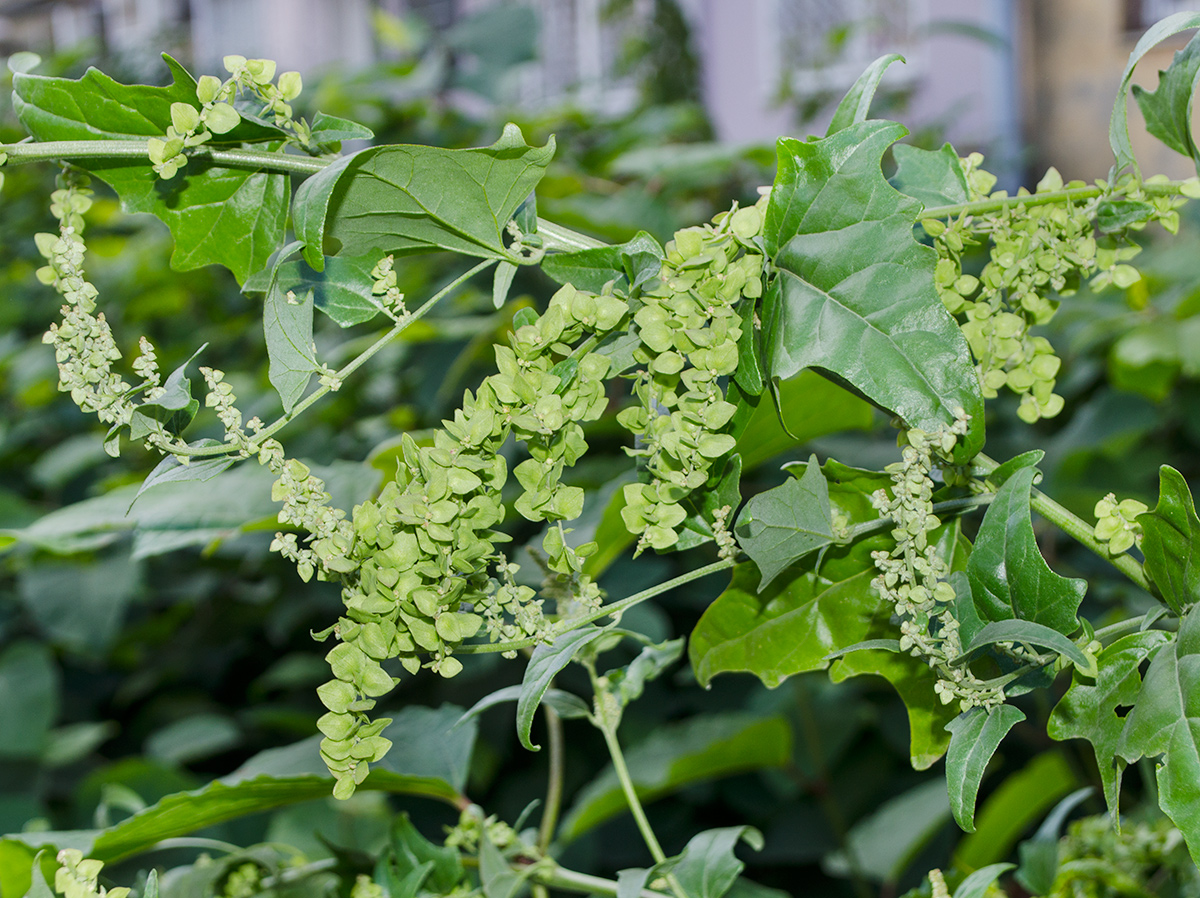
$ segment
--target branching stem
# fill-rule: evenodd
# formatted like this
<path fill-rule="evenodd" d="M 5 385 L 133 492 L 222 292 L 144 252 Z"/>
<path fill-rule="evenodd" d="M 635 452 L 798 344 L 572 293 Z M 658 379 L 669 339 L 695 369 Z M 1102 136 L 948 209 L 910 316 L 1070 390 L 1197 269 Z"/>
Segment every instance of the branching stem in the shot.
<path fill-rule="evenodd" d="M 1000 211 L 1006 208 L 1032 207 L 1092 199 L 1105 195 L 1108 189 L 1097 186 L 1086 186 L 1032 194 L 992 198 L 965 203 L 925 208 L 920 218 L 941 220 L 966 215 L 980 215 Z M 1141 190 L 1151 196 L 1173 196 L 1182 194 L 1184 182 L 1176 180 L 1162 183 L 1140 185 Z"/>

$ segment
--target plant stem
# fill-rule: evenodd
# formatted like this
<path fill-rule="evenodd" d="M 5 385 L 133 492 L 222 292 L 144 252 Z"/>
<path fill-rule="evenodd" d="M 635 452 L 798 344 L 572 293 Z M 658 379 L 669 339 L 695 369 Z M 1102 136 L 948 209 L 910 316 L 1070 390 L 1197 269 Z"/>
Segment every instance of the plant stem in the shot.
<path fill-rule="evenodd" d="M 608 687 L 597 675 L 593 664 L 589 660 L 586 664 L 595 697 L 595 712 L 593 722 L 602 733 L 628 806 L 645 843 L 656 864 L 662 864 L 667 858 L 646 816 L 624 758 L 616 733 L 620 720 L 620 707 Z M 666 878 L 672 892 L 678 898 L 688 898 L 675 877 L 669 873 Z"/>
<path fill-rule="evenodd" d="M 1111 564 L 1139 587 L 1154 595 L 1154 591 L 1146 576 L 1143 566 L 1127 553 L 1121 553 L 1115 556 L 1110 554 L 1106 545 L 1095 538 L 1094 527 L 1039 490 L 1031 489 L 1031 507 L 1041 515 L 1098 556 Z M 975 460 L 984 475 L 998 468 L 998 463 L 981 453 Z"/>
<path fill-rule="evenodd" d="M 607 898 L 616 898 L 618 891 L 618 882 L 578 872 L 554 865 L 543 871 L 539 869 L 532 878 L 547 886 L 575 893 L 601 895 Z M 664 893 L 643 888 L 639 898 L 664 898 Z"/>
<path fill-rule="evenodd" d="M 548 758 L 549 768 L 545 804 L 539 827 L 537 845 L 540 852 L 545 855 L 549 848 L 556 828 L 562 800 L 564 772 L 564 747 L 563 728 L 561 718 L 553 708 L 547 704 L 543 706 L 549 747 Z"/>
<path fill-rule="evenodd" d="M 733 567 L 737 561 L 732 559 L 723 559 L 700 568 L 685 573 L 675 578 L 661 583 L 628 597 L 603 606 L 583 616 L 560 622 L 553 629 L 553 638 L 609 615 L 618 614 L 631 607 L 670 590 L 706 576 Z M 464 645 L 455 650 L 457 654 L 476 654 L 515 651 L 538 644 L 538 639 L 531 637 L 526 639 L 486 644 Z"/>
<path fill-rule="evenodd" d="M 963 215 L 977 215 L 1000 211 L 1005 208 L 1031 207 L 1097 198 L 1105 194 L 1108 189 L 1097 186 L 1087 186 L 1033 194 L 993 198 L 965 203 L 926 208 L 921 215 L 921 219 L 940 219 L 953 218 Z M 1151 196 L 1181 195 L 1184 181 L 1170 181 L 1162 184 L 1141 184 L 1141 189 Z"/>
<path fill-rule="evenodd" d="M 0 153 L 7 154 L 7 165 L 22 164 L 63 159 L 148 159 L 147 140 L 96 140 L 32 141 L 0 146 Z M 198 147 L 184 151 L 190 159 L 206 159 L 225 167 L 275 171 L 282 173 L 313 174 L 327 167 L 333 160 L 296 155 L 244 149 L 217 149 L 206 147 Z"/>

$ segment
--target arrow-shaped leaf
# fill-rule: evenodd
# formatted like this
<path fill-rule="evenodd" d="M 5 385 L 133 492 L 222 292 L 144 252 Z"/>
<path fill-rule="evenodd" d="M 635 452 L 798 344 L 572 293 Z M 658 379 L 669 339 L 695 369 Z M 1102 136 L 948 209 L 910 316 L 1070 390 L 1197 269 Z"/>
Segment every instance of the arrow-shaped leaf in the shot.
<path fill-rule="evenodd" d="M 1160 469 L 1160 493 L 1158 503 L 1152 511 L 1139 515 L 1137 521 L 1142 526 L 1144 534 L 1142 549 L 1145 556 L 1145 569 L 1172 610 L 1178 615 L 1187 606 L 1200 600 L 1200 523 L 1188 485 L 1181 474 L 1170 466 L 1164 465 Z"/>

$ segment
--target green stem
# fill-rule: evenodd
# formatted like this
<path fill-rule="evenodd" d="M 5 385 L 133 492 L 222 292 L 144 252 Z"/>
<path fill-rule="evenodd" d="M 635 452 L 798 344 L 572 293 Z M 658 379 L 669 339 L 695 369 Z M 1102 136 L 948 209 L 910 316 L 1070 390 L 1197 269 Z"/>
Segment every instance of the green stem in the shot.
<path fill-rule="evenodd" d="M 553 628 L 551 639 L 606 616 L 619 614 L 631 607 L 673 589 L 713 573 L 732 568 L 737 562 L 732 559 L 722 559 L 654 586 L 628 597 L 603 606 L 583 616 L 560 622 Z M 486 644 L 464 645 L 455 650 L 457 654 L 477 654 L 515 651 L 533 646 L 542 641 L 534 637 L 524 639 Z"/>
<path fill-rule="evenodd" d="M 547 704 L 543 706 L 549 747 L 548 757 L 549 769 L 545 804 L 539 827 L 537 845 L 541 855 L 546 854 L 553 839 L 561 806 L 565 768 L 563 728 L 561 718 L 554 709 Z"/>
<path fill-rule="evenodd" d="M 938 219 L 955 218 L 962 215 L 980 215 L 1000 211 L 1007 208 L 1032 207 L 1097 198 L 1107 193 L 1109 189 L 1096 186 L 1088 186 L 1034 194 L 1003 197 L 927 208 L 920 217 L 924 219 Z M 1153 196 L 1181 195 L 1184 181 L 1170 181 L 1162 184 L 1143 184 L 1139 187 L 1147 194 Z"/>
<path fill-rule="evenodd" d="M 6 165 L 23 164 L 64 159 L 148 159 L 147 139 L 129 140 L 96 140 L 32 141 L 0 146 L 0 152 L 7 155 Z M 282 173 L 313 174 L 328 166 L 333 160 L 245 149 L 218 149 L 201 146 L 184 151 L 189 158 L 206 159 L 226 167 L 276 171 Z"/>
<path fill-rule="evenodd" d="M 336 372 L 334 376 L 338 381 L 343 381 L 418 320 L 426 315 L 435 305 L 468 280 L 494 264 L 497 260 L 484 260 L 443 288 L 415 311 L 399 322 L 361 353 Z M 300 415 L 332 390 L 331 386 L 321 385 L 301 401 L 290 411 L 257 433 L 250 441 L 251 447 L 260 445 Z M 238 450 L 236 446 L 191 447 L 184 444 L 163 446 L 163 452 L 192 457 L 218 456 Z"/>
<path fill-rule="evenodd" d="M 1123 553 L 1114 556 L 1109 553 L 1107 545 L 1097 540 L 1094 535 L 1094 527 L 1039 490 L 1033 489 L 1031 493 L 1031 507 L 1041 515 L 1098 556 L 1108 562 L 1138 586 L 1154 595 L 1154 591 L 1141 564 L 1129 554 Z M 998 462 L 981 453 L 975 460 L 980 471 L 985 475 L 999 467 Z"/>
<path fill-rule="evenodd" d="M 615 898 L 618 894 L 618 886 L 617 882 L 586 874 L 553 865 L 544 870 L 540 869 L 534 873 L 532 878 L 550 887 L 581 894 L 592 894 Z M 644 888 L 640 894 L 640 898 L 666 898 L 663 893 Z"/>
<path fill-rule="evenodd" d="M 931 511 L 936 516 L 947 514 L 954 516 L 991 504 L 995 497 L 995 493 L 981 493 L 973 496 L 943 501 L 933 505 Z M 838 541 L 844 544 L 858 541 L 862 538 L 887 529 L 895 525 L 894 519 L 888 516 L 861 523 L 849 529 L 845 538 Z"/>
<path fill-rule="evenodd" d="M 617 736 L 617 730 L 620 720 L 620 708 L 615 697 L 608 691 L 607 684 L 598 677 L 593 664 L 587 661 L 586 665 L 595 697 L 595 708 L 594 723 L 602 733 L 628 806 L 640 833 L 656 864 L 663 864 L 667 858 L 646 816 L 624 758 Z M 666 879 L 675 898 L 688 898 L 676 878 L 669 873 Z"/>

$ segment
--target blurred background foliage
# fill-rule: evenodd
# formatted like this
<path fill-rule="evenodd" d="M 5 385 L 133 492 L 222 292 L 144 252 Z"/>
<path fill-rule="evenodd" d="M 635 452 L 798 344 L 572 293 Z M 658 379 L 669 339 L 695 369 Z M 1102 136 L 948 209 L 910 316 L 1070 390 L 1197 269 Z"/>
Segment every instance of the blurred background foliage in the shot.
<path fill-rule="evenodd" d="M 336 586 L 300 582 L 291 566 L 266 550 L 275 527 L 267 480 L 251 469 L 221 496 L 206 490 L 157 503 L 151 492 L 131 508 L 106 496 L 117 487 L 140 482 L 156 460 L 148 455 L 107 458 L 100 430 L 57 391 L 53 354 L 40 339 L 56 312 L 54 296 L 33 277 L 41 262 L 30 236 L 53 226 L 46 206 L 54 171 L 23 166 L 7 170 L 0 211 L 0 527 L 23 535 L 0 555 L 0 832 L 84 828 L 116 822 L 162 797 L 227 774 L 255 752 L 311 736 L 327 666 L 308 633 L 327 627 L 341 608 Z M 751 880 L 794 895 L 891 894 L 918 887 L 930 866 L 961 871 L 1054 848 L 1062 862 L 1055 895 L 1200 894 L 1200 884 L 1173 829 L 1144 803 L 1119 836 L 1089 820 L 1037 829 L 1058 802 L 1097 779 L 1086 746 L 1047 742 L 1043 725 L 1052 703 L 1036 695 L 984 787 L 977 833 L 964 836 L 952 825 L 939 770 L 911 770 L 905 709 L 885 682 L 868 677 L 831 685 L 823 674 L 796 677 L 771 691 L 749 677 L 721 677 L 705 692 L 685 666 L 654 682 L 626 714 L 622 731 L 636 773 L 688 765 L 688 752 L 733 719 L 779 719 L 785 764 L 717 779 L 680 774 L 648 812 L 669 854 L 701 828 L 748 823 L 766 834 L 762 852 L 744 852 Z M 755 194 L 774 177 L 772 147 L 732 148 L 712 142 L 677 7 L 657 0 L 651 31 L 629 46 L 622 63 L 641 77 L 641 103 L 619 118 L 567 107 L 529 113 L 503 106 L 493 88 L 535 51 L 524 12 L 493 10 L 438 36 L 413 20 L 379 19 L 378 33 L 397 58 L 353 71 L 330 71 L 305 92 L 308 107 L 364 122 L 382 142 L 467 146 L 491 143 L 504 121 L 517 121 L 532 144 L 556 134 L 559 152 L 537 195 L 540 215 L 615 242 L 643 228 L 661 239 Z M 1200 221 L 1193 215 L 1174 239 L 1153 242 L 1141 259 L 1145 278 L 1125 292 L 1070 297 L 1047 335 L 1064 354 L 1065 414 L 1031 429 L 1000 401 L 989 424 L 990 452 L 1001 459 L 1031 446 L 1047 447 L 1044 488 L 1084 517 L 1107 491 L 1154 502 L 1158 464 L 1169 463 L 1193 479 L 1200 471 Z M 493 310 L 488 282 L 475 283 L 383 352 L 286 435 L 290 452 L 328 467 L 335 495 L 346 508 L 394 464 L 398 434 L 433 428 L 491 368 L 491 348 L 522 304 L 544 305 L 554 286 L 542 274 L 523 269 L 504 309 Z M 246 414 L 272 415 L 277 401 L 268 383 L 258 298 L 242 296 L 226 271 L 171 272 L 169 235 L 157 221 L 123 215 L 104 193 L 91 216 L 88 263 L 106 313 L 127 350 L 145 332 L 169 371 L 204 342 L 203 363 L 229 371 Z M 434 840 L 455 815 L 440 804 L 361 793 L 349 802 L 321 801 L 220 825 L 202 835 L 241 846 L 277 840 L 311 860 L 379 852 L 401 807 Z M 545 758 L 518 748 L 509 712 L 483 714 L 466 790 L 474 802 L 512 822 L 545 786 Z M 780 464 L 816 453 L 875 468 L 897 457 L 891 430 L 849 396 L 826 391 L 817 408 L 836 411 L 858 428 L 789 447 L 751 473 L 746 491 L 780 482 Z M 521 666 L 481 655 L 451 682 L 426 674 L 406 679 L 388 700 L 392 706 L 469 706 L 480 696 L 520 678 Z M 1062 573 L 1087 576 L 1093 621 L 1142 612 L 1151 601 L 1075 547 L 1049 537 L 1042 550 Z M 617 815 L 567 846 L 563 863 L 603 874 L 648 862 L 630 819 Z M 718 577 L 635 609 L 626 622 L 657 639 L 687 634 L 724 583 Z M 628 462 L 610 420 L 589 434 L 594 452 L 573 474 L 599 506 Z M 601 584 L 623 596 L 708 559 L 688 554 L 616 560 Z M 568 721 L 567 802 L 608 763 L 598 733 Z M 451 258 L 424 255 L 397 267 L 404 293 L 423 298 L 458 273 Z M 334 366 L 373 338 L 369 327 L 345 330 L 322 318 L 315 340 Z M 215 844 L 181 844 L 126 866 L 188 865 Z M 122 61 L 79 56 L 48 59 L 43 72 L 76 75 L 92 61 L 121 78 Z M 1074 817 L 1103 810 L 1095 793 L 1074 798 Z M 1151 772 L 1126 777 L 1130 799 L 1153 785 Z M 23 137 L 5 104 L 0 142 Z M 794 408 L 820 391 L 803 381 Z M 185 878 L 167 894 L 192 894 Z"/>

